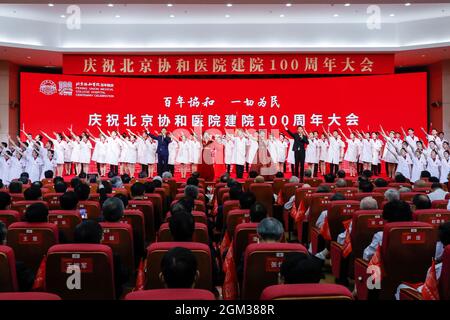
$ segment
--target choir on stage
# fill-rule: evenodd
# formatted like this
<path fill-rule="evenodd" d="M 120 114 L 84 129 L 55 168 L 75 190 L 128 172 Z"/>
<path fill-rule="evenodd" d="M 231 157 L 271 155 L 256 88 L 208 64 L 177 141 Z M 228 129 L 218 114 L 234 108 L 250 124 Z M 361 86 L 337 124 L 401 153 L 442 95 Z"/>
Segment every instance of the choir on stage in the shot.
<path fill-rule="evenodd" d="M 222 135 L 198 134 L 192 130 L 179 130 L 170 133 L 164 128 L 159 132 L 151 133 L 145 130 L 139 132 L 128 129 L 122 133 L 98 129 L 98 135 L 93 134 L 88 128 L 85 132 L 76 132 L 70 127 L 64 132 L 47 133 L 42 130 L 34 136 L 22 129 L 23 141 L 19 136 L 2 143 L 0 147 L 0 178 L 5 185 L 18 178 L 23 172 L 27 172 L 32 182 L 44 179 L 46 171 L 52 171 L 55 176 L 74 175 L 97 172 L 101 176 L 127 174 L 132 177 L 152 177 L 166 171 L 179 172 L 182 179 L 186 178 L 189 172 L 200 172 L 209 179 L 214 179 L 214 169 L 219 175 L 226 171 L 235 174 L 237 178 L 244 178 L 244 172 L 256 171 L 261 174 L 281 172 L 290 172 L 302 180 L 304 169 L 309 168 L 315 177 L 329 173 L 335 174 L 341 169 L 348 171 L 349 176 L 356 177 L 364 170 L 371 170 L 375 176 L 382 175 L 393 178 L 399 173 L 414 182 L 420 179 L 421 171 L 428 170 L 431 175 L 440 179 L 441 183 L 447 183 L 450 168 L 449 151 L 449 142 L 444 138 L 444 134 L 434 129 L 427 133 L 422 127 L 421 138 L 417 137 L 413 128 L 385 131 L 381 125 L 377 131 L 353 130 L 344 131 L 340 129 L 332 131 L 327 127 L 320 131 L 308 131 L 300 125 L 293 133 L 287 128 L 278 131 L 254 130 L 250 132 L 240 128 Z"/>

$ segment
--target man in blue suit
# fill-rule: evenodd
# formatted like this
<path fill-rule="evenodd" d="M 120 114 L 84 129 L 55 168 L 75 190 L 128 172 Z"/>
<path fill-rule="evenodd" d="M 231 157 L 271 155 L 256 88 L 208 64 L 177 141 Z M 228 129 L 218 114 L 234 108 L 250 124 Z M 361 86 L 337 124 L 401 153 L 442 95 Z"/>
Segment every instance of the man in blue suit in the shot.
<path fill-rule="evenodd" d="M 171 138 L 167 136 L 167 132 L 166 128 L 162 128 L 161 133 L 158 135 L 154 135 L 149 133 L 149 136 L 153 139 L 158 141 L 157 151 L 158 158 L 157 171 L 159 176 L 162 176 L 162 173 L 169 170 L 168 167 L 168 160 L 169 152 L 168 147 L 171 142 Z"/>

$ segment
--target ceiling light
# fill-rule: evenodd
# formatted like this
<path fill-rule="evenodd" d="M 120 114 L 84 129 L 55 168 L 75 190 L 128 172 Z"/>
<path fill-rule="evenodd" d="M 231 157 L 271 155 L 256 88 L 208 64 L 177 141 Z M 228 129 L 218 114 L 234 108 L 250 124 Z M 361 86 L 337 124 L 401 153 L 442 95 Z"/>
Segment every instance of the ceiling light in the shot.
<path fill-rule="evenodd" d="M 114 4 L 111 4 L 111 3 L 106 6 L 110 7 L 114 7 Z"/>
<path fill-rule="evenodd" d="M 64 15 L 60 15 L 61 18 L 66 18 L 66 16 Z"/>
<path fill-rule="evenodd" d="M 348 3 L 345 3 L 344 6 L 346 7 L 348 7 L 352 4 Z"/>
<path fill-rule="evenodd" d="M 339 15 L 338 14 L 334 14 L 333 17 L 339 17 Z"/>
<path fill-rule="evenodd" d="M 388 16 L 393 17 L 396 15 L 394 14 L 393 13 Z"/>
<path fill-rule="evenodd" d="M 168 17 L 173 18 L 176 16 L 172 14 Z"/>
<path fill-rule="evenodd" d="M 167 3 L 167 7 L 173 7 L 173 4 L 169 3 L 168 5 Z"/>
<path fill-rule="evenodd" d="M 116 18 L 120 18 L 120 15 L 115 15 Z"/>
<path fill-rule="evenodd" d="M 27 59 L 31 59 L 31 56 L 27 56 Z"/>
<path fill-rule="evenodd" d="M 225 18 L 230 18 L 230 16 L 231 15 L 227 14 L 226 13 Z"/>
<path fill-rule="evenodd" d="M 52 3 L 48 3 L 49 8 L 50 7 L 53 7 L 55 5 Z"/>
<path fill-rule="evenodd" d="M 284 14 L 280 14 L 280 18 L 284 18 L 286 16 Z"/>
<path fill-rule="evenodd" d="M 286 6 L 287 7 L 291 7 L 293 5 L 291 3 L 287 3 Z"/>
<path fill-rule="evenodd" d="M 406 6 L 410 6 L 412 4 L 408 2 L 408 3 L 403 4 Z"/>
<path fill-rule="evenodd" d="M 227 7 L 231 7 L 234 6 L 230 3 L 226 4 Z"/>

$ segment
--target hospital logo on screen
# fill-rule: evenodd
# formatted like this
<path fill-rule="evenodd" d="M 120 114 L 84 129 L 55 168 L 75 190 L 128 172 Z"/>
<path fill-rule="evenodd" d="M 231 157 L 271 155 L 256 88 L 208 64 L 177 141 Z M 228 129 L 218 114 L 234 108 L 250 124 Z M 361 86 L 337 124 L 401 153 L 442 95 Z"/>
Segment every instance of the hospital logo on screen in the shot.
<path fill-rule="evenodd" d="M 72 83 L 71 81 L 59 81 L 59 91 L 58 89 L 59 95 L 66 96 L 72 96 L 73 92 Z"/>
<path fill-rule="evenodd" d="M 40 92 L 45 95 L 52 95 L 56 93 L 57 92 L 57 88 L 55 82 L 51 80 L 45 80 L 41 82 L 40 87 Z"/>

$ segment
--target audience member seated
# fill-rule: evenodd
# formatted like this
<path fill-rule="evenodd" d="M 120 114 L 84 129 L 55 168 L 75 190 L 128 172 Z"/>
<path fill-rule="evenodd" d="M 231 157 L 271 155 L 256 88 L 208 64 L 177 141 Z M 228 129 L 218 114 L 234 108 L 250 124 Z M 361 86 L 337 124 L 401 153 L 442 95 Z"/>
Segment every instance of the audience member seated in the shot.
<path fill-rule="evenodd" d="M 324 179 L 325 183 L 334 183 L 335 181 L 335 176 L 331 174 L 326 174 L 325 176 L 324 174 Z"/>
<path fill-rule="evenodd" d="M 143 200 L 144 196 L 146 192 L 146 189 L 144 184 L 140 182 L 136 182 L 131 186 L 130 191 L 131 195 L 131 199 L 136 200 Z"/>
<path fill-rule="evenodd" d="M 279 280 L 279 284 L 298 284 L 319 283 L 322 277 L 322 272 L 323 260 L 317 258 L 308 254 L 297 252 L 287 252 L 280 267 Z"/>
<path fill-rule="evenodd" d="M 255 202 L 250 208 L 250 222 L 254 223 L 258 223 L 260 222 L 267 217 L 267 210 L 264 205 L 258 202 Z"/>
<path fill-rule="evenodd" d="M 188 249 L 180 247 L 176 247 L 169 250 L 163 257 L 161 261 L 161 272 L 159 275 L 161 281 L 164 285 L 165 288 L 194 288 L 196 282 L 200 275 L 197 266 L 197 262 L 193 253 Z"/>
<path fill-rule="evenodd" d="M 173 212 L 169 221 L 169 228 L 174 242 L 193 242 L 193 236 L 195 228 L 195 224 L 194 217 L 187 211 L 178 210 Z"/>
<path fill-rule="evenodd" d="M 34 187 L 33 186 L 28 188 L 24 191 L 24 199 L 28 201 L 33 201 L 42 200 L 42 193 L 40 188 Z"/>
<path fill-rule="evenodd" d="M 25 221 L 31 223 L 39 223 L 48 222 L 48 214 L 49 212 L 47 206 L 46 206 L 42 203 L 34 203 L 32 204 L 26 208 L 25 215 Z"/>
<path fill-rule="evenodd" d="M 246 209 L 250 209 L 252 205 L 256 202 L 256 198 L 254 194 L 251 192 L 245 192 L 243 193 L 242 193 L 239 200 L 240 208 L 241 209 L 245 210 Z"/>
<path fill-rule="evenodd" d="M 432 193 L 431 191 L 428 195 L 430 201 L 440 200 L 444 200 L 448 192 L 447 192 L 442 189 L 442 185 L 438 182 L 433 182 L 431 186 Z M 430 181 L 431 183 L 431 179 L 430 177 Z"/>
<path fill-rule="evenodd" d="M 76 210 L 78 202 L 78 198 L 76 193 L 71 191 L 69 191 L 60 196 L 59 202 L 60 200 L 60 206 L 62 210 Z"/>
<path fill-rule="evenodd" d="M 346 175 L 345 171 L 341 169 L 342 170 L 338 170 L 336 175 L 337 177 L 337 178 L 341 179 L 345 179 Z"/>
<path fill-rule="evenodd" d="M 9 210 L 11 206 L 11 198 L 10 194 L 9 194 L 5 192 L 0 192 L 0 211 L 3 210 Z"/>
<path fill-rule="evenodd" d="M 193 200 L 193 201 L 197 199 L 198 197 L 199 191 L 197 186 L 193 185 L 186 185 L 186 187 L 184 189 L 184 196 Z"/>
<path fill-rule="evenodd" d="M 378 178 L 374 180 L 374 183 L 375 187 L 380 188 L 389 186 L 388 185 L 388 181 L 384 180 L 386 179 L 380 178 Z"/>
<path fill-rule="evenodd" d="M 429 198 L 426 194 L 417 194 L 413 197 L 412 201 L 415 210 L 431 209 L 432 205 L 432 204 Z"/>
<path fill-rule="evenodd" d="M 198 178 L 195 177 L 191 175 L 192 176 L 188 178 L 186 182 L 186 186 L 191 185 L 199 187 L 197 186 L 199 186 L 199 182 Z"/>
<path fill-rule="evenodd" d="M 10 183 L 8 187 L 8 190 L 10 194 L 18 194 L 22 193 L 22 186 L 23 186 L 22 182 L 18 181 L 14 181 Z"/>
<path fill-rule="evenodd" d="M 65 193 L 67 189 L 67 185 L 63 182 L 56 182 L 54 185 L 55 192 L 58 193 Z"/>
<path fill-rule="evenodd" d="M 396 173 L 394 179 L 395 182 L 398 183 L 406 183 L 407 181 L 406 177 L 402 174 L 400 173 Z"/>
<path fill-rule="evenodd" d="M 343 188 L 347 187 L 347 183 L 345 179 L 339 178 L 336 182 L 335 184 L 337 188 Z"/>
<path fill-rule="evenodd" d="M 385 191 L 384 196 L 385 200 L 388 202 L 390 202 L 396 200 L 400 200 L 400 194 L 398 190 L 396 189 L 389 189 Z"/>
<path fill-rule="evenodd" d="M 428 181 L 429 178 L 431 178 L 431 173 L 429 171 L 425 170 L 423 171 L 421 171 L 420 178 L 421 179 Z"/>
<path fill-rule="evenodd" d="M 254 183 L 264 183 L 265 181 L 264 177 L 260 175 L 259 174 L 256 178 L 255 176 Z"/>
<path fill-rule="evenodd" d="M 359 192 L 364 193 L 369 193 L 373 192 L 374 186 L 371 182 L 363 180 L 359 182 L 358 186 Z"/>
<path fill-rule="evenodd" d="M 74 188 L 74 192 L 75 192 L 77 196 L 79 201 L 86 201 L 88 200 L 90 195 L 90 190 L 91 192 L 89 185 L 88 185 L 85 183 L 80 183 Z"/>
<path fill-rule="evenodd" d="M 74 189 L 81 183 L 81 181 L 79 177 L 75 177 L 71 179 L 70 184 L 71 188 Z"/>
<path fill-rule="evenodd" d="M 114 197 L 107 199 L 104 203 L 102 207 L 102 214 L 104 221 L 109 222 L 118 222 L 122 219 L 124 211 L 124 205 L 122 201 L 118 198 Z"/>
<path fill-rule="evenodd" d="M 248 175 L 248 176 L 250 179 L 254 179 L 258 176 L 258 172 L 254 170 L 251 170 Z"/>

